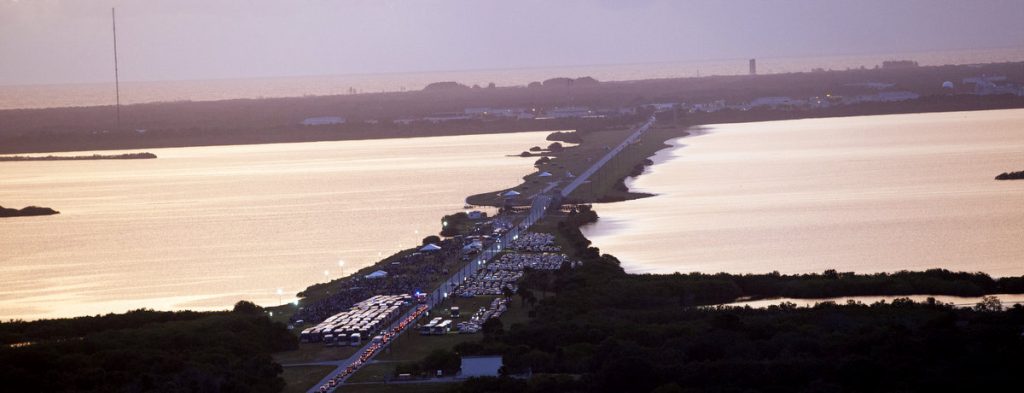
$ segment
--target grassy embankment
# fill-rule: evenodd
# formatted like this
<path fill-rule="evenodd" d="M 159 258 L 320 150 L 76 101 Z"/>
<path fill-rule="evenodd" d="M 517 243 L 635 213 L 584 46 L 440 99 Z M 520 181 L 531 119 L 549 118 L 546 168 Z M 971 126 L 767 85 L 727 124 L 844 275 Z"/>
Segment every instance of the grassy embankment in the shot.
<path fill-rule="evenodd" d="M 545 153 L 550 159 L 545 162 L 539 159 L 535 166 L 537 170 L 523 177 L 523 182 L 511 189 L 521 193 L 521 197 L 511 202 L 517 205 L 528 205 L 530 197 L 536 195 L 552 183 L 558 183 L 553 190 L 559 190 L 570 183 L 573 179 L 566 174 L 580 175 L 610 150 L 620 143 L 633 131 L 632 127 L 623 129 L 588 131 L 575 131 L 581 143 L 568 146 L 561 150 Z M 581 203 L 618 201 L 641 198 L 650 195 L 630 192 L 623 184 L 623 178 L 640 174 L 649 157 L 659 150 L 669 147 L 664 142 L 669 139 L 687 135 L 686 126 L 656 126 L 643 135 L 638 143 L 632 144 L 611 160 L 596 174 L 574 191 L 568 200 Z M 504 190 L 472 195 L 467 198 L 467 203 L 476 205 L 501 206 L 505 201 L 499 196 Z M 540 173 L 545 171 L 554 175 L 549 177 L 539 177 Z"/>

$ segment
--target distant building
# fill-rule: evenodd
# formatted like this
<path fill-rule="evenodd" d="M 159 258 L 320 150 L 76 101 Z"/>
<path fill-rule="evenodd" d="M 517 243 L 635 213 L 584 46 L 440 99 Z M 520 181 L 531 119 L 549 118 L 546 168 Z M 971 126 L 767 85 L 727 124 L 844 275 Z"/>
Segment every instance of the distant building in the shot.
<path fill-rule="evenodd" d="M 846 84 L 846 86 L 865 87 L 877 90 L 883 90 L 896 86 L 892 83 L 874 82 L 862 82 L 860 83 L 854 83 Z"/>
<path fill-rule="evenodd" d="M 503 364 L 502 356 L 463 356 L 461 360 L 461 370 L 457 378 L 463 378 L 484 377 L 488 376 L 493 377 L 497 377 Z"/>
<path fill-rule="evenodd" d="M 916 61 L 908 60 L 893 60 L 889 61 L 883 61 L 882 66 L 883 69 L 898 69 L 913 68 L 918 67 L 918 63 Z"/>
<path fill-rule="evenodd" d="M 750 59 L 749 62 L 749 75 L 755 75 L 757 74 L 756 67 L 756 59 Z"/>
<path fill-rule="evenodd" d="M 546 117 L 555 119 L 566 118 L 575 118 L 598 117 L 604 117 L 600 115 L 596 115 L 593 111 L 586 107 L 564 107 L 562 108 L 556 108 L 546 111 Z"/>
<path fill-rule="evenodd" d="M 304 119 L 301 124 L 307 126 L 334 125 L 337 124 L 344 124 L 346 120 L 344 117 L 334 116 L 323 116 L 321 117 L 313 117 Z"/>
<path fill-rule="evenodd" d="M 695 104 L 691 106 L 689 111 L 690 113 L 703 112 L 716 112 L 722 110 L 726 108 L 726 104 L 724 100 L 717 100 L 712 102 L 706 103 L 701 103 Z"/>
<path fill-rule="evenodd" d="M 441 113 L 424 117 L 423 119 L 432 123 L 440 123 L 452 121 L 467 120 L 473 119 L 473 117 L 469 115 L 462 113 Z"/>
<path fill-rule="evenodd" d="M 765 106 L 773 108 L 786 106 L 791 107 L 804 105 L 806 102 L 802 100 L 798 100 L 787 97 L 761 97 L 755 99 L 748 104 L 748 107 L 753 108 Z"/>
<path fill-rule="evenodd" d="M 477 117 L 490 117 L 513 118 L 521 118 L 525 115 L 533 115 L 523 108 L 492 108 L 483 107 L 479 108 L 466 108 L 463 113 L 470 116 Z"/>
<path fill-rule="evenodd" d="M 888 92 L 882 92 L 870 95 L 862 95 L 854 97 L 849 103 L 866 102 L 895 102 L 918 99 L 920 95 L 916 93 L 907 91 L 892 91 Z"/>
<path fill-rule="evenodd" d="M 1008 94 L 1024 96 L 1024 86 L 1020 86 L 1010 83 L 997 83 L 1007 81 L 1007 76 L 991 76 L 987 77 L 984 76 L 980 77 L 974 77 L 962 79 L 964 84 L 975 84 L 975 94 L 982 95 L 991 95 Z"/>

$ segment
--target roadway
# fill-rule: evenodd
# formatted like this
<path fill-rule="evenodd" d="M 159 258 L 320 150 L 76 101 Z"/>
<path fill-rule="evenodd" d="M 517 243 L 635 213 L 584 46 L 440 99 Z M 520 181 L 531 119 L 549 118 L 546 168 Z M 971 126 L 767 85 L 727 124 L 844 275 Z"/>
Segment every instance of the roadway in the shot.
<path fill-rule="evenodd" d="M 608 162 L 623 150 L 631 144 L 637 141 L 642 134 L 646 132 L 655 122 L 655 117 L 651 116 L 645 123 L 640 126 L 621 143 L 617 146 L 609 151 L 600 159 L 596 162 L 584 172 L 578 176 L 561 191 L 561 196 L 564 198 L 569 196 L 569 194 L 585 182 Z"/>
<path fill-rule="evenodd" d="M 548 193 L 558 182 L 549 185 L 542 194 L 533 196 L 531 207 L 526 217 L 512 227 L 462 268 L 453 274 L 436 289 L 429 293 L 426 304 L 431 309 L 445 300 L 452 289 L 482 268 L 485 263 L 501 252 L 502 247 L 518 237 L 525 230 L 544 217 L 553 198 Z M 584 172 L 578 176 L 561 191 L 562 198 L 566 197 L 630 144 L 634 142 L 655 123 L 655 117 L 653 116 L 640 126 L 621 143 L 607 153 Z M 320 387 L 326 384 L 349 365 L 354 363 L 373 344 L 369 342 L 347 359 L 342 360 L 314 363 L 318 365 L 333 365 L 337 367 L 310 389 L 306 393 L 318 393 Z M 411 308 L 387 328 L 389 332 L 415 311 L 418 306 L 414 304 Z M 362 364 L 369 364 L 372 359 L 392 343 L 389 341 Z M 340 380 L 335 388 L 328 389 L 332 392 L 350 377 L 353 373 Z M 406 331 L 415 323 L 411 323 L 406 326 Z M 406 333 L 400 330 L 395 336 Z"/>

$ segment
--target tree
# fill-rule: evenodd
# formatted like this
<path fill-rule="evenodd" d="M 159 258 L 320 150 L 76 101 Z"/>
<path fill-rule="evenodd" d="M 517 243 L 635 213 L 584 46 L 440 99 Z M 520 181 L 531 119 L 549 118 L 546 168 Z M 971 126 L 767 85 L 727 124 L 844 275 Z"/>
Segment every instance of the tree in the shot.
<path fill-rule="evenodd" d="M 432 373 L 437 370 L 442 370 L 445 375 L 455 375 L 461 368 L 461 357 L 454 352 L 442 349 L 438 349 L 433 351 L 424 358 L 421 362 L 421 368 L 429 373 Z"/>
<path fill-rule="evenodd" d="M 426 245 L 432 243 L 440 243 L 441 241 L 440 237 L 436 235 L 429 235 L 431 236 L 426 236 L 422 241 L 422 245 Z"/>
<path fill-rule="evenodd" d="M 496 318 L 488 318 L 481 327 L 482 332 L 487 336 L 491 336 L 500 335 L 504 332 L 503 324 L 500 319 Z"/>
<path fill-rule="evenodd" d="M 981 312 L 999 312 L 1003 310 L 1003 307 L 998 297 L 994 296 L 984 296 L 980 302 L 975 305 L 974 310 Z"/>
<path fill-rule="evenodd" d="M 253 313 L 258 313 L 262 311 L 262 307 L 261 307 L 250 301 L 244 300 L 238 302 L 234 305 L 233 312 L 250 314 Z"/>

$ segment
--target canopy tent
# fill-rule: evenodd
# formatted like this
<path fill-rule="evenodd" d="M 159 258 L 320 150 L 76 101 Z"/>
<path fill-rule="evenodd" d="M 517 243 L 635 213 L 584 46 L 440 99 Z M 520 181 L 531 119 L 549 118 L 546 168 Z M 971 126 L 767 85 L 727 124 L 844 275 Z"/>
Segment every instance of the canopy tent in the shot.
<path fill-rule="evenodd" d="M 440 251 L 442 248 L 433 243 L 430 243 L 420 248 L 421 253 L 422 252 Z"/>
<path fill-rule="evenodd" d="M 545 171 L 538 173 L 538 177 L 550 177 L 553 175 L 550 173 Z"/>
<path fill-rule="evenodd" d="M 367 279 L 377 279 L 387 277 L 388 273 L 382 270 L 378 270 L 368 275 L 364 276 Z"/>
<path fill-rule="evenodd" d="M 505 197 L 515 197 L 521 194 L 517 191 L 511 190 L 508 191 L 500 195 L 502 196 Z"/>

